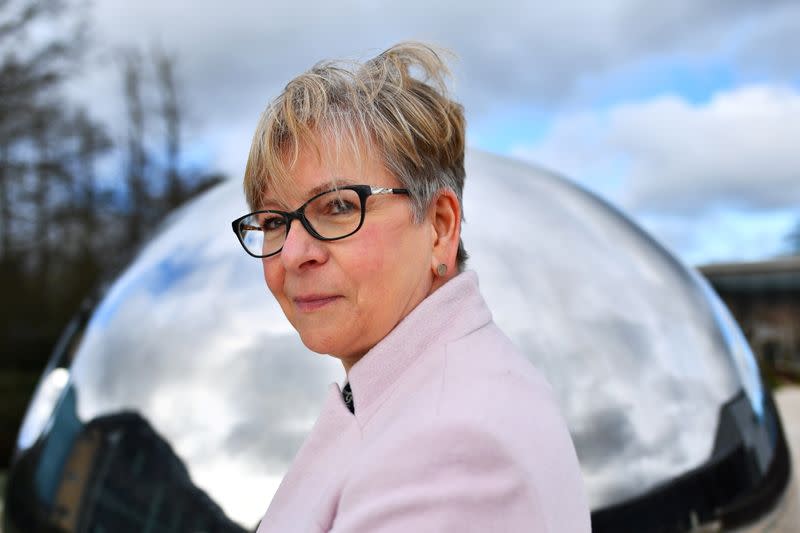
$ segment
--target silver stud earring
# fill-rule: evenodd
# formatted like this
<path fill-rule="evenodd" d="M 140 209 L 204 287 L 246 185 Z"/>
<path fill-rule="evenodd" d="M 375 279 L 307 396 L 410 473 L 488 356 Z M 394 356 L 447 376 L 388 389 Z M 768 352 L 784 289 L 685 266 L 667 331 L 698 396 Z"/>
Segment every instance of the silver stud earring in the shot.
<path fill-rule="evenodd" d="M 446 265 L 442 263 L 437 266 L 436 271 L 439 277 L 443 277 L 447 272 L 447 265 Z"/>

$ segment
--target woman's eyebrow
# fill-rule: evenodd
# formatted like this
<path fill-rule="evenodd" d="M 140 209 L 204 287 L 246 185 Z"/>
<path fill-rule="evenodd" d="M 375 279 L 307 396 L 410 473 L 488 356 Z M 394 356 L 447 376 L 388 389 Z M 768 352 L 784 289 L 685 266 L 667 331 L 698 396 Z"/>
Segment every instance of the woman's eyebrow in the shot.
<path fill-rule="evenodd" d="M 318 185 L 305 192 L 305 198 L 310 198 L 320 193 L 335 189 L 335 188 L 344 186 L 353 185 L 354 183 L 350 180 L 346 178 L 335 178 L 335 179 Z"/>
<path fill-rule="evenodd" d="M 338 187 L 346 186 L 355 184 L 355 182 L 346 178 L 337 178 L 327 181 L 315 186 L 308 190 L 303 194 L 304 202 L 316 195 L 325 192 L 332 190 Z M 274 198 L 269 198 L 261 204 L 262 209 L 271 209 L 286 210 L 293 209 L 282 201 Z"/>

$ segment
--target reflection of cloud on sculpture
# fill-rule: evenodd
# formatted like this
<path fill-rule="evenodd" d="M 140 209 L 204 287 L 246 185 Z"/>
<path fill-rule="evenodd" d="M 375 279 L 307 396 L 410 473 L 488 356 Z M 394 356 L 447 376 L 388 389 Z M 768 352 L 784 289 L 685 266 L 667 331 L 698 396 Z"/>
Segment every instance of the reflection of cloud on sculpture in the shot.
<path fill-rule="evenodd" d="M 237 501 L 253 499 L 245 524 L 256 522 L 255 510 L 263 511 L 287 466 L 314 420 L 328 383 L 341 376 L 341 368 L 305 349 L 277 305 L 261 285 L 260 262 L 243 254 L 231 231 L 227 215 L 215 207 L 231 205 L 225 198 L 241 192 L 229 186 L 222 198 L 219 190 L 200 200 L 187 215 L 194 223 L 179 222 L 143 251 L 137 261 L 112 290 L 103 305 L 113 311 L 98 310 L 105 320 L 90 326 L 72 372 L 82 391 L 79 404 L 80 417 L 85 420 L 116 410 L 133 409 L 144 413 L 157 430 L 165 436 L 188 466 L 194 481 L 225 508 Z M 248 464 L 248 475 L 265 483 L 261 490 L 240 493 L 231 477 L 224 483 L 211 482 L 234 473 L 242 462 Z M 178 258 L 194 261 L 192 268 L 165 268 L 163 264 L 177 265 Z M 170 271 L 169 282 L 164 284 L 164 270 Z"/>
<path fill-rule="evenodd" d="M 619 216 L 569 184 L 554 179 L 521 163 L 474 151 L 469 155 L 465 203 L 464 241 L 496 322 L 506 331 L 548 378 L 571 428 L 581 460 L 592 507 L 614 502 L 686 471 L 706 460 L 711 450 L 719 407 L 741 390 L 739 379 L 721 340 L 713 336 L 713 321 L 704 296 L 681 268 Z M 123 409 L 136 409 L 169 441 L 189 469 L 193 480 L 242 525 L 252 525 L 261 516 L 296 450 L 315 419 L 330 382 L 343 377 L 338 361 L 306 350 L 263 284 L 260 262 L 244 254 L 230 229 L 230 221 L 244 211 L 239 183 L 226 183 L 176 215 L 113 287 L 90 324 L 71 373 L 80 393 L 78 411 L 83 420 Z"/>
<path fill-rule="evenodd" d="M 580 457 L 585 452 L 595 457 L 605 454 L 607 459 L 597 469 L 582 463 L 593 503 L 611 503 L 701 463 L 710 455 L 719 407 L 739 389 L 738 379 L 728 360 L 718 356 L 725 347 L 707 334 L 714 323 L 704 299 L 681 269 L 638 232 L 570 186 L 532 174 L 527 166 L 472 155 L 466 185 L 464 240 L 497 323 L 516 341 L 551 381 L 575 436 Z M 620 446 L 606 446 L 603 436 L 622 429 L 631 437 Z M 623 426 L 603 427 L 619 419 L 604 414 L 612 410 L 625 419 Z"/>

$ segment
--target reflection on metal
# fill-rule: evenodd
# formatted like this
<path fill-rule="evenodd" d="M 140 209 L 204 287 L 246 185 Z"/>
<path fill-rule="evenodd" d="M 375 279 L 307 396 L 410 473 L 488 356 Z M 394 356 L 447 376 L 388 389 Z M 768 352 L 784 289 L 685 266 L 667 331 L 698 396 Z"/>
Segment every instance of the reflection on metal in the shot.
<path fill-rule="evenodd" d="M 9 514 L 20 511 L 20 507 L 33 506 L 37 521 L 16 525 L 20 531 L 53 531 L 82 532 L 111 531 L 118 533 L 197 531 L 215 531 L 227 533 L 244 533 L 244 529 L 229 519 L 220 508 L 192 483 L 185 466 L 169 445 L 139 413 L 123 411 L 95 418 L 83 425 L 75 414 L 76 390 L 69 388 L 55 414 L 49 437 L 26 452 L 15 466 L 17 472 L 32 469 L 36 496 L 26 501 L 10 501 Z"/>
<path fill-rule="evenodd" d="M 74 442 L 72 450 L 64 466 L 60 479 L 61 483 L 58 489 L 53 507 L 51 522 L 66 531 L 75 531 L 79 526 L 81 503 L 88 498 L 91 491 L 91 478 L 90 473 L 94 458 L 98 455 L 102 437 L 99 431 L 90 431 Z"/>
<path fill-rule="evenodd" d="M 467 159 L 464 241 L 495 319 L 551 381 L 576 444 L 593 511 L 627 503 L 704 466 L 714 452 L 721 409 L 744 392 L 756 414 L 765 403 L 757 369 L 733 322 L 720 317 L 715 296 L 708 287 L 614 209 L 574 185 L 522 163 L 473 151 Z M 264 286 L 260 262 L 246 255 L 230 231 L 230 221 L 247 211 L 239 182 L 229 182 L 208 193 L 172 218 L 106 295 L 89 321 L 69 372 L 75 393 L 75 414 L 85 436 L 87 428 L 124 415 L 152 433 L 186 470 L 186 481 L 219 506 L 219 513 L 242 527 L 253 530 L 314 419 L 329 382 L 344 378 L 339 362 L 305 349 Z M 72 440 L 59 465 L 75 471 L 93 436 L 89 441 Z M 781 434 L 767 429 L 762 415 L 752 422 L 764 440 L 761 453 L 767 461 Z M 21 463 L 47 460 L 42 453 L 56 436 L 51 435 L 22 456 Z M 97 495 L 110 509 L 123 504 L 115 496 Z M 137 444 L 117 451 L 134 462 Z"/>
<path fill-rule="evenodd" d="M 34 400 L 30 405 L 20 428 L 17 440 L 17 447 L 22 450 L 30 447 L 40 436 L 46 425 L 69 380 L 69 372 L 63 368 L 56 368 L 47 372 L 43 377 L 34 395 Z"/>

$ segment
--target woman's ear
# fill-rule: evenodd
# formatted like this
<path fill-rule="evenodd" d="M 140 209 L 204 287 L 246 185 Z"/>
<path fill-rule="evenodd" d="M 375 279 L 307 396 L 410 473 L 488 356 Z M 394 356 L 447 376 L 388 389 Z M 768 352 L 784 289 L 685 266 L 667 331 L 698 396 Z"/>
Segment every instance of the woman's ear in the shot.
<path fill-rule="evenodd" d="M 430 209 L 432 229 L 432 262 L 431 267 L 436 277 L 450 278 L 457 273 L 456 259 L 460 237 L 461 217 L 461 209 L 456 194 L 448 189 L 443 189 L 438 194 Z M 440 267 L 443 263 L 445 268 Z"/>

